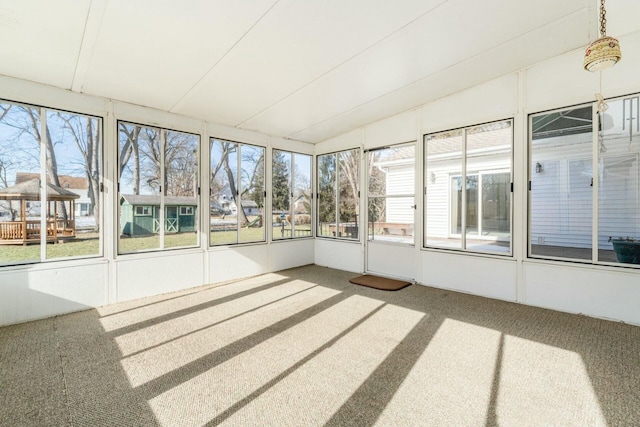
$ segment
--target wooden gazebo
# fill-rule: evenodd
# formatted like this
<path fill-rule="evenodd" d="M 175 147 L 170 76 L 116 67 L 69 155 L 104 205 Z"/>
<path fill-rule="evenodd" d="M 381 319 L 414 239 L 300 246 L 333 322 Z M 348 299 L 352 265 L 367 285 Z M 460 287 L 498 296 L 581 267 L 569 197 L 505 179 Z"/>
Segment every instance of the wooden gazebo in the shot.
<path fill-rule="evenodd" d="M 12 206 L 15 202 L 19 202 L 19 210 L 13 221 L 0 221 L 0 244 L 19 244 L 38 243 L 41 239 L 41 219 L 27 219 L 27 202 L 40 201 L 41 195 L 40 180 L 36 178 L 16 184 L 12 186 L 0 189 L 0 200 L 9 201 Z M 47 182 L 46 225 L 46 241 L 58 241 L 75 237 L 75 200 L 81 197 L 77 194 Z M 64 209 L 58 209 L 60 203 L 64 203 Z M 42 215 L 44 206 L 41 205 L 40 210 Z"/>

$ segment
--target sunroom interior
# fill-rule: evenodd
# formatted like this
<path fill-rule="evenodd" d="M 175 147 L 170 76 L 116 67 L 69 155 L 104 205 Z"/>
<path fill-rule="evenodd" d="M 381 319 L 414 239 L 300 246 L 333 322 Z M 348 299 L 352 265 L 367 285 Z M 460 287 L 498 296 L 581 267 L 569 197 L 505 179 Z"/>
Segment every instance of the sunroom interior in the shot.
<path fill-rule="evenodd" d="M 0 3 L 0 196 L 0 242 L 0 327 L 79 312 L 91 318 L 91 309 L 132 311 L 126 304 L 200 287 L 263 279 L 293 268 L 310 266 L 309 273 L 294 271 L 290 277 L 314 274 L 327 279 L 320 288 L 334 293 L 331 280 L 364 273 L 406 281 L 443 300 L 452 292 L 464 311 L 457 320 L 441 319 L 445 329 L 473 318 L 469 295 L 575 315 L 640 326 L 640 37 L 640 1 L 612 0 L 606 4 L 606 34 L 619 40 L 623 58 L 614 66 L 595 73 L 584 69 L 585 48 L 603 34 L 601 2 L 589 0 L 494 0 L 478 2 L 446 0 L 386 2 L 293 2 L 269 0 L 182 3 L 177 2 L 102 0 L 30 1 Z M 10 195 L 22 176 L 31 176 L 36 190 L 20 200 Z M 398 296 L 394 303 L 413 313 L 421 303 Z M 353 314 L 378 297 L 367 292 L 350 309 Z M 66 235 L 50 235 L 51 224 L 65 224 Z M 136 382 L 131 376 L 121 379 L 124 389 Z M 615 425 L 615 418 L 605 412 L 603 420 Z M 489 334 L 491 321 L 477 330 Z M 380 333 L 395 326 L 389 318 Z"/>
<path fill-rule="evenodd" d="M 147 296 L 310 264 L 410 280 L 416 283 L 562 311 L 639 324 L 636 241 L 640 236 L 637 66 L 640 31 L 634 16 L 640 6 L 630 0 L 611 2 L 607 10 L 607 31 L 620 39 L 625 57 L 614 67 L 598 72 L 586 72 L 582 64 L 585 46 L 599 36 L 599 4 L 578 0 L 563 3 L 492 2 L 477 5 L 430 1 L 376 6 L 360 2 L 322 7 L 269 1 L 192 7 L 144 2 L 128 5 L 116 2 L 24 3 L 2 6 L 3 59 L 0 71 L 2 145 L 0 170 L 3 188 L 15 185 L 17 176 L 27 173 L 53 185 L 65 176 L 81 178 L 75 212 L 49 200 L 56 213 L 39 209 L 48 187 L 22 212 L 7 201 L 0 202 L 0 224 L 27 222 L 43 226 L 53 219 L 75 218 L 74 241 L 53 245 L 42 232 L 27 245 L 0 245 L 1 324 L 11 324 Z M 629 247 L 625 261 L 614 252 L 613 243 Z M 599 113 L 596 94 L 602 94 L 610 109 Z"/>

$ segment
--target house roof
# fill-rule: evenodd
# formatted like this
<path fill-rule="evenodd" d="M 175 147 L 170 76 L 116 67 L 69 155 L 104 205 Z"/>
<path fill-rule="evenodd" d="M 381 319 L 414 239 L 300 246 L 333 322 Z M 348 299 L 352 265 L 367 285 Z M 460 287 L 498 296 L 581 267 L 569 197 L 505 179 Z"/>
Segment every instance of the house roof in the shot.
<path fill-rule="evenodd" d="M 83 177 L 79 177 L 66 175 L 58 175 L 59 182 L 60 182 L 60 188 L 82 189 L 88 189 L 88 182 L 87 178 Z M 37 173 L 16 172 L 16 178 L 15 183 L 17 184 L 34 179 L 39 179 L 41 174 Z M 47 181 L 51 183 L 51 178 L 47 175 Z"/>
<path fill-rule="evenodd" d="M 243 208 L 257 208 L 258 206 L 256 202 L 252 200 L 242 200 L 242 204 Z"/>
<path fill-rule="evenodd" d="M 35 201 L 40 200 L 40 180 L 36 178 L 31 180 L 23 181 L 12 186 L 0 189 L 0 200 L 28 200 Z M 53 200 L 60 201 L 71 200 L 81 198 L 77 194 L 63 188 L 58 187 L 49 183 L 47 185 L 47 200 Z"/>
<path fill-rule="evenodd" d="M 160 205 L 160 195 L 121 195 L 121 199 L 131 205 L 152 205 L 150 206 Z M 165 206 L 197 206 L 198 202 L 196 198 L 181 196 L 165 196 L 164 199 Z"/>

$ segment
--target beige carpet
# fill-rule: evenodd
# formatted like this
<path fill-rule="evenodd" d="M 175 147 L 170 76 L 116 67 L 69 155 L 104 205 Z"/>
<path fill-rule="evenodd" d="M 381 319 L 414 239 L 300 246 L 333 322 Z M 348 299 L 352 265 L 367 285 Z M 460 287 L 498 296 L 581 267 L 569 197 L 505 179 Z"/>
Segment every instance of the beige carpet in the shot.
<path fill-rule="evenodd" d="M 640 426 L 640 327 L 565 314 L 419 286 L 388 293 L 347 283 L 352 274 L 311 265 L 219 286 L 203 287 L 0 329 L 0 426 L 189 426 L 193 425 L 268 426 Z"/>

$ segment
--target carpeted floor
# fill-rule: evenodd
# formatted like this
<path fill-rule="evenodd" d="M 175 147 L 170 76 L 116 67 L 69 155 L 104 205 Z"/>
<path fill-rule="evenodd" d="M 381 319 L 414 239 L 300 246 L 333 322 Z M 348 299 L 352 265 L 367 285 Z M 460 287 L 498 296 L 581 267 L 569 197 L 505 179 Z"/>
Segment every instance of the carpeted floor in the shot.
<path fill-rule="evenodd" d="M 353 274 L 315 266 L 309 266 L 216 286 L 208 286 L 0 329 L 0 426 L 188 426 L 192 425 L 271 426 L 640 426 L 640 327 L 555 312 L 414 285 L 393 293 L 349 284 Z"/>

